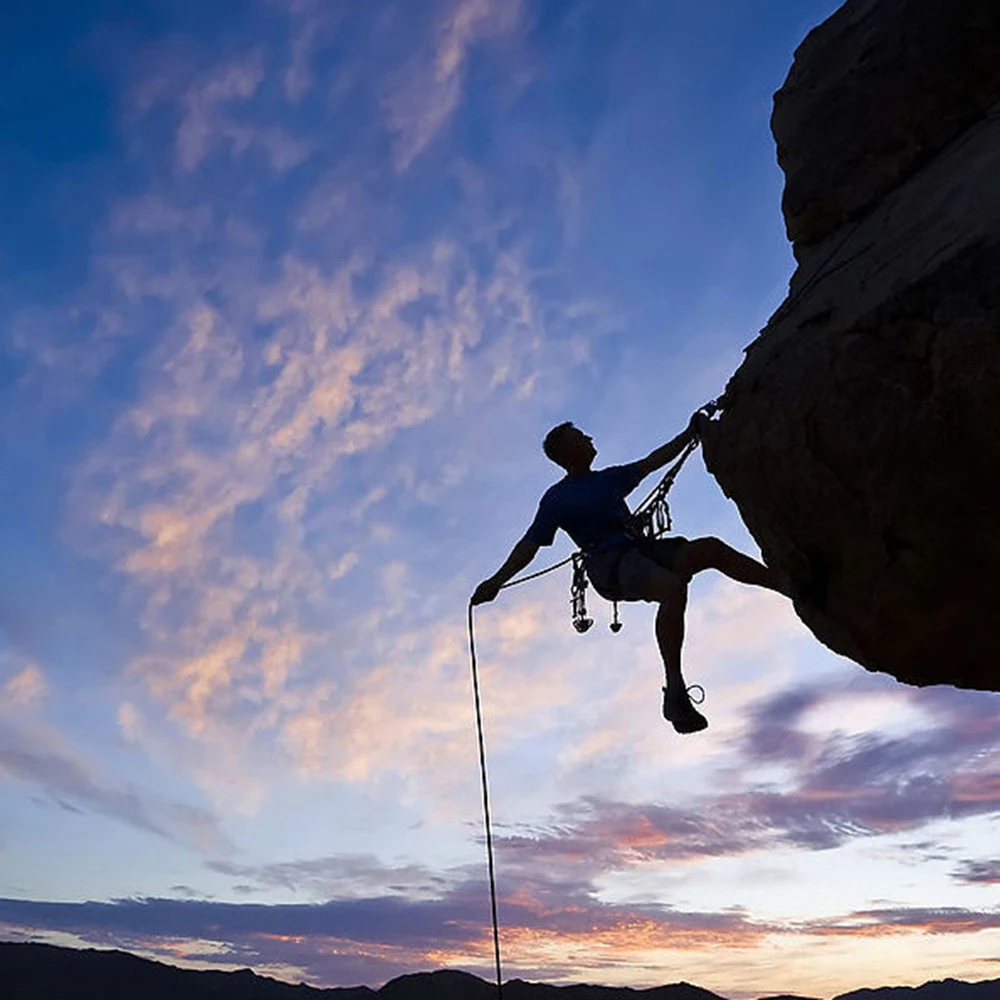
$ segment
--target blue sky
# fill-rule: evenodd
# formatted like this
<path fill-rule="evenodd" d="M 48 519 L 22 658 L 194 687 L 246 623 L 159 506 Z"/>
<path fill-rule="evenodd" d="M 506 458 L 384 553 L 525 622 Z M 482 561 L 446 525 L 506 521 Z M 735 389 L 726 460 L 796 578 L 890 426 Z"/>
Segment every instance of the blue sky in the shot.
<path fill-rule="evenodd" d="M 677 433 L 693 409 L 720 392 L 744 348 L 783 297 L 793 264 L 780 217 L 781 178 L 768 128 L 771 100 L 803 35 L 837 6 L 816 0 L 597 3 L 584 0 L 427 0 L 420 3 L 267 0 L 213 4 L 142 2 L 14 5 L 0 48 L 0 315 L 0 925 L 4 936 L 121 947 L 187 964 L 240 967 L 321 984 L 378 983 L 403 972 L 449 965 L 489 975 L 491 956 L 464 614 L 468 593 L 506 556 L 556 472 L 538 446 L 550 425 L 570 418 L 594 435 L 603 463 L 632 460 Z M 649 607 L 626 607 L 624 632 L 611 636 L 603 604 L 586 638 L 572 632 L 565 574 L 508 592 L 478 614 L 507 971 L 522 977 L 647 985 L 686 979 L 734 998 L 783 991 L 825 996 L 860 986 L 996 975 L 1000 729 L 995 695 L 904 687 L 827 653 L 780 598 L 706 577 L 693 585 L 685 668 L 708 692 L 709 731 L 682 740 L 659 718 L 659 672 Z M 713 533 L 754 551 L 737 513 L 694 458 L 674 491 L 677 529 L 688 536 Z"/>

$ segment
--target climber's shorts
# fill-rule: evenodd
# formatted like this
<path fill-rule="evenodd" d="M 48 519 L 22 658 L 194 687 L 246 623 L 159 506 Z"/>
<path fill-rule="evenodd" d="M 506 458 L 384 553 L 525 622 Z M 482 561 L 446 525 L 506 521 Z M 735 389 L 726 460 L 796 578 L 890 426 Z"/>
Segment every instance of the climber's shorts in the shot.
<path fill-rule="evenodd" d="M 641 543 L 641 547 L 635 543 L 588 555 L 586 559 L 587 574 L 596 591 L 607 600 L 630 601 L 654 601 L 655 579 L 659 569 L 672 570 L 677 553 L 689 540 L 683 536 L 672 536 Z"/>

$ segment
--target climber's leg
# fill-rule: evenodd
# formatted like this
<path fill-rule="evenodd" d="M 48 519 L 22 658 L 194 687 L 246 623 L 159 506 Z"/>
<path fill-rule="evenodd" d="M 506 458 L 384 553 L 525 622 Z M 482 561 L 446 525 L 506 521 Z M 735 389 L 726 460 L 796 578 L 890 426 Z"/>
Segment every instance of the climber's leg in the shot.
<path fill-rule="evenodd" d="M 695 732 L 707 728 L 707 720 L 695 709 L 690 700 L 681 667 L 681 654 L 684 636 L 684 621 L 687 599 L 687 583 L 682 577 L 666 569 L 657 568 L 652 580 L 648 599 L 656 600 L 659 604 L 656 619 L 656 638 L 664 665 L 666 682 L 664 689 L 663 714 L 679 733 Z"/>
<path fill-rule="evenodd" d="M 703 537 L 686 542 L 674 557 L 673 566 L 676 573 L 686 579 L 707 569 L 716 569 L 733 580 L 762 587 L 781 593 L 787 593 L 788 588 L 776 572 L 758 561 L 737 551 L 716 537 Z"/>
<path fill-rule="evenodd" d="M 659 602 L 655 621 L 656 637 L 664 667 L 667 687 L 684 686 L 681 666 L 681 653 L 684 636 L 684 621 L 687 599 L 687 585 L 678 575 L 665 570 L 659 570 L 653 579 L 650 593 L 651 599 Z"/>

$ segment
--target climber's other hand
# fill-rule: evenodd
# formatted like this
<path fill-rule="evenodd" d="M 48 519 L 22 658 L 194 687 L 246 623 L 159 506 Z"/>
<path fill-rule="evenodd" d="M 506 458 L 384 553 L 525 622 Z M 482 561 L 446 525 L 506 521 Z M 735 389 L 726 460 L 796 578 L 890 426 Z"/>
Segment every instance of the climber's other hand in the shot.
<path fill-rule="evenodd" d="M 492 577 L 480 583 L 475 590 L 469 602 L 474 606 L 493 601 L 498 595 L 501 587 Z"/>

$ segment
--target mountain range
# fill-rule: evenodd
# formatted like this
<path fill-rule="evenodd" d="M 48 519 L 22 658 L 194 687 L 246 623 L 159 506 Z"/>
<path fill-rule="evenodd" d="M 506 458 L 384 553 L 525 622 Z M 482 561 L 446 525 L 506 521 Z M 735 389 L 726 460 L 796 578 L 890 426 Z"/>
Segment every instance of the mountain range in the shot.
<path fill-rule="evenodd" d="M 0 943 L 0 995 L 6 1000 L 221 1000 L 495 1000 L 497 986 L 468 973 L 452 970 L 406 975 L 390 981 L 377 990 L 364 986 L 345 988 L 317 988 L 302 984 L 294 985 L 258 975 L 248 969 L 233 972 L 188 970 L 113 950 L 74 949 L 36 943 Z M 647 989 L 585 985 L 556 986 L 514 980 L 504 983 L 504 1000 L 727 1000 L 716 993 L 684 982 Z M 840 995 L 832 1000 L 1000 1000 L 1000 979 L 971 983 L 948 979 L 913 987 L 887 987 L 863 989 Z M 765 1000 L 817 1000 L 813 998 L 773 995 Z"/>

